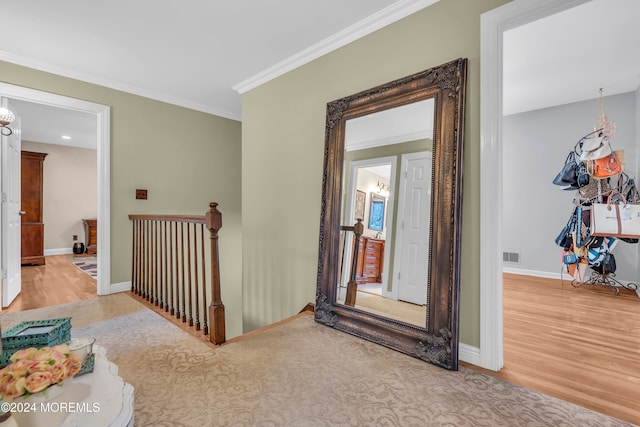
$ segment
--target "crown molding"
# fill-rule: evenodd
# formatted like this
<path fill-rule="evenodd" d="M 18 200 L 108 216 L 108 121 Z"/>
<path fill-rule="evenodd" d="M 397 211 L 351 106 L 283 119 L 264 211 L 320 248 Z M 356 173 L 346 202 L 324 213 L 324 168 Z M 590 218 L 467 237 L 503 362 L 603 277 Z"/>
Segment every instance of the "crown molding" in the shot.
<path fill-rule="evenodd" d="M 136 95 L 182 107 L 187 108 L 238 121 L 241 121 L 241 114 L 231 111 L 215 108 L 168 95 L 144 89 L 115 80 L 105 78 L 61 67 L 2 51 L 0 51 L 0 60 L 22 66 L 81 81 Z"/>
<path fill-rule="evenodd" d="M 414 13 L 436 3 L 441 0 L 400 0 L 372 15 L 345 29 L 313 45 L 249 78 L 233 86 L 232 89 L 242 94 L 299 67 L 382 28 Z"/>

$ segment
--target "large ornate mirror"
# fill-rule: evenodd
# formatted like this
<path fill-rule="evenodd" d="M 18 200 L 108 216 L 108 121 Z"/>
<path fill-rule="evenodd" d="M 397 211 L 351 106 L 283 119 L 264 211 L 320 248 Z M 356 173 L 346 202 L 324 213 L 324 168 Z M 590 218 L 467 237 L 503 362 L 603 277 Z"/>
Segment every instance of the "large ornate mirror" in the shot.
<path fill-rule="evenodd" d="M 458 60 L 331 102 L 327 106 L 326 137 L 321 216 L 318 276 L 315 318 L 318 322 L 389 347 L 452 370 L 458 369 L 458 306 L 462 163 L 465 91 L 467 59 Z"/>

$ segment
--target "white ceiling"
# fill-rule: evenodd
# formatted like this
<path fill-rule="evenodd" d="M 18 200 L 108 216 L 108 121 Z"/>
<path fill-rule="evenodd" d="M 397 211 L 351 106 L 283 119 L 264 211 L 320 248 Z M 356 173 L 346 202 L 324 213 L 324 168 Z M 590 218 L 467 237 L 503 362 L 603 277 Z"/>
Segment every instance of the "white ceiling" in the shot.
<path fill-rule="evenodd" d="M 236 120 L 241 120 L 241 93 L 430 5 L 440 0 L 270 0 L 241 0 L 237 1 L 199 0 L 178 3 L 159 0 L 113 0 L 106 2 L 79 0 L 40 0 L 18 1 L 0 0 L 2 7 L 2 31 L 5 36 L 0 39 L 0 60 L 42 70 Z M 38 123 L 37 106 L 23 113 L 23 139 L 40 141 L 41 135 L 31 135 L 31 123 Z M 51 134 L 51 140 L 59 141 L 60 134 Z"/>
<path fill-rule="evenodd" d="M 4 38 L 0 38 L 0 60 L 34 68 L 237 120 L 241 118 L 241 93 L 345 44 L 428 6 L 438 0 L 325 0 L 321 1 L 281 0 L 264 1 L 256 0 L 231 1 L 205 0 L 178 3 L 147 0 L 112 0 L 108 2 L 88 2 L 84 0 L 41 0 L 19 1 L 0 0 Z M 603 87 L 605 96 L 637 89 L 640 78 L 640 57 L 637 53 L 640 38 L 640 0 L 594 0 L 586 4 L 534 23 L 507 32 L 505 36 L 504 109 L 506 114 L 594 98 Z M 94 135 L 96 130 L 79 124 L 86 121 L 86 117 L 62 118 L 40 125 L 43 116 L 54 119 L 49 107 L 20 105 L 17 109 L 23 120 L 23 139 L 42 142 L 67 143 L 59 140 L 61 134 Z M 78 144 L 90 146 L 83 136 L 72 136 Z M 56 125 L 69 125 L 68 130 L 60 129 Z"/>
<path fill-rule="evenodd" d="M 603 89 L 604 96 L 634 91 L 640 86 L 640 0 L 594 0 L 543 19 L 505 32 L 504 39 L 504 69 L 503 114 L 511 114 L 597 98 L 599 89 Z"/>

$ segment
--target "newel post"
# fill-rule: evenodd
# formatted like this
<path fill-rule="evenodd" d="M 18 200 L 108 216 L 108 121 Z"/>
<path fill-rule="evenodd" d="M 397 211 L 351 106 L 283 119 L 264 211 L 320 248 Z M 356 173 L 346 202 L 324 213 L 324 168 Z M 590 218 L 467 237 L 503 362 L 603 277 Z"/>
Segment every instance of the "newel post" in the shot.
<path fill-rule="evenodd" d="M 209 307 L 209 315 L 211 331 L 210 332 L 210 342 L 214 344 L 220 344 L 224 343 L 226 339 L 225 332 L 225 314 L 224 307 L 221 298 L 219 262 L 218 243 L 218 232 L 222 226 L 222 214 L 217 210 L 218 203 L 212 201 L 209 205 L 210 209 L 206 214 L 206 225 L 210 233 L 211 249 L 211 289 L 212 295 L 211 304 Z"/>
<path fill-rule="evenodd" d="M 354 230 L 354 245 L 352 262 L 350 274 L 350 279 L 347 285 L 347 288 L 345 300 L 345 305 L 354 307 L 356 303 L 357 287 L 356 276 L 357 262 L 359 251 L 359 246 L 360 238 L 364 231 L 364 226 L 362 223 L 360 218 L 358 218 L 356 223 L 353 228 Z"/>

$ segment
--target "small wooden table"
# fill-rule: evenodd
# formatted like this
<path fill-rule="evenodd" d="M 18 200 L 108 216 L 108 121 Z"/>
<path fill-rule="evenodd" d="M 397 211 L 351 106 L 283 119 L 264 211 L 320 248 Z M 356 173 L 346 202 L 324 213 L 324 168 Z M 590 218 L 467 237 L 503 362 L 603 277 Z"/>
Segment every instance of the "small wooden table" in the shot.
<path fill-rule="evenodd" d="M 89 255 L 97 255 L 97 219 L 83 219 L 85 230 L 85 243 L 86 253 Z"/>

